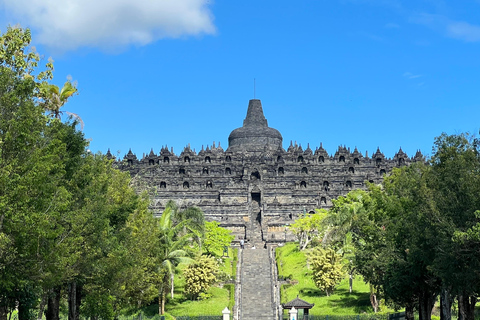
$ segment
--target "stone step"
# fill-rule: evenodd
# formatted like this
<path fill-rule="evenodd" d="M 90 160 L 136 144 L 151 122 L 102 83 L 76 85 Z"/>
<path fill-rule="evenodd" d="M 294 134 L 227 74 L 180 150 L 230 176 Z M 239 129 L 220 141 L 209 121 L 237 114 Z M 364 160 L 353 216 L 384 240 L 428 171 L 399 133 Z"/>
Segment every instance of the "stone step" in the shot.
<path fill-rule="evenodd" d="M 270 263 L 267 250 L 262 247 L 254 249 L 246 249 L 242 250 L 243 257 L 242 278 L 241 283 L 242 287 L 241 308 L 241 320 L 252 320 L 256 319 L 269 320 L 274 320 L 274 310 L 272 298 L 272 280 Z"/>

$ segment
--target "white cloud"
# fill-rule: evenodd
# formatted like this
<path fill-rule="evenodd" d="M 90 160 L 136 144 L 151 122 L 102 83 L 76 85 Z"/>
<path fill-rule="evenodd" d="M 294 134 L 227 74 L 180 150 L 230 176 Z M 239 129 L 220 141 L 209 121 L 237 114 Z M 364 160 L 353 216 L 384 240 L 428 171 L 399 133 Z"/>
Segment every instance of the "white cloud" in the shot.
<path fill-rule="evenodd" d="M 71 50 L 81 47 L 99 47 L 105 49 L 125 46 L 131 44 L 144 45 L 159 39 L 168 37 L 173 38 L 189 35 L 210 34 L 216 33 L 213 23 L 213 17 L 208 7 L 209 0 L 0 0 L 9 15 L 25 26 L 31 27 L 36 34 L 35 41 L 53 48 L 63 50 Z"/>
<path fill-rule="evenodd" d="M 406 72 L 402 75 L 405 77 L 409 79 L 414 79 L 422 77 L 422 75 L 420 74 L 413 74 L 410 72 Z"/>
<path fill-rule="evenodd" d="M 468 42 L 476 42 L 480 41 L 480 26 L 472 24 L 462 21 L 455 21 L 441 15 L 431 14 L 427 14 L 419 14 L 412 16 L 410 20 L 411 22 L 425 25 L 432 29 L 444 34 L 451 38 L 462 40 Z"/>
<path fill-rule="evenodd" d="M 447 35 L 451 37 L 463 40 L 469 42 L 475 42 L 480 41 L 480 26 L 471 24 L 464 22 L 452 22 L 447 25 Z"/>

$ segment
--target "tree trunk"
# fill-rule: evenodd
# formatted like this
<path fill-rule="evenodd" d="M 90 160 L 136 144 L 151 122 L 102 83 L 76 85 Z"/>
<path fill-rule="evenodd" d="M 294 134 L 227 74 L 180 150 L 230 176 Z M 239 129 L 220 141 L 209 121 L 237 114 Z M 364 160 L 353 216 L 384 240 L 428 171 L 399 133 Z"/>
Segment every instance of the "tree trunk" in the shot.
<path fill-rule="evenodd" d="M 77 284 L 76 301 L 76 312 L 75 319 L 78 320 L 80 319 L 80 309 L 82 298 L 83 289 L 83 285 L 81 284 Z"/>
<path fill-rule="evenodd" d="M 60 302 L 61 294 L 61 288 L 59 287 L 55 287 L 52 291 L 52 295 L 48 297 L 47 308 L 46 316 L 46 320 L 60 320 L 59 313 Z"/>
<path fill-rule="evenodd" d="M 378 309 L 378 301 L 375 293 L 371 292 L 370 297 L 370 301 L 372 306 L 374 310 L 374 313 L 377 313 Z"/>
<path fill-rule="evenodd" d="M 158 294 L 158 314 L 159 316 L 162 315 L 162 294 L 160 291 Z"/>
<path fill-rule="evenodd" d="M 414 320 L 414 304 L 412 303 L 410 303 L 405 306 L 405 320 Z"/>
<path fill-rule="evenodd" d="M 68 286 L 68 320 L 79 320 L 80 316 L 81 294 L 82 296 L 82 286 L 74 281 L 75 282 L 71 282 Z"/>
<path fill-rule="evenodd" d="M 6 302 L 4 301 L 0 298 L 0 320 L 7 320 L 7 311 Z"/>
<path fill-rule="evenodd" d="M 436 299 L 436 295 L 434 295 L 427 291 L 423 291 L 420 296 L 419 301 L 419 316 L 420 320 L 431 320 L 431 315 L 434 304 Z"/>
<path fill-rule="evenodd" d="M 48 292 L 44 292 L 42 295 L 41 301 L 40 301 L 38 313 L 37 318 L 37 320 L 42 320 L 44 313 L 46 302 L 47 302 Z"/>
<path fill-rule="evenodd" d="M 165 311 L 165 305 L 166 295 L 164 290 L 162 290 L 162 298 L 161 302 L 162 300 L 161 307 L 161 314 L 163 315 Z"/>
<path fill-rule="evenodd" d="M 172 272 L 171 275 L 171 297 L 173 300 L 174 296 L 174 272 Z"/>
<path fill-rule="evenodd" d="M 474 316 L 474 311 L 477 300 L 477 298 L 473 296 L 468 296 L 465 291 L 460 295 L 458 295 L 458 320 L 474 320 L 475 314 Z"/>
<path fill-rule="evenodd" d="M 450 290 L 447 288 L 443 287 L 441 291 L 440 300 L 440 320 L 451 320 L 451 315 L 453 299 L 452 295 L 450 294 Z"/>
<path fill-rule="evenodd" d="M 75 315 L 76 317 L 76 311 L 77 307 L 76 302 L 76 293 L 77 293 L 75 280 L 74 282 L 69 283 L 68 286 L 68 320 L 76 320 Z"/>
<path fill-rule="evenodd" d="M 352 293 L 353 289 L 353 274 L 351 271 L 349 274 L 349 292 Z"/>

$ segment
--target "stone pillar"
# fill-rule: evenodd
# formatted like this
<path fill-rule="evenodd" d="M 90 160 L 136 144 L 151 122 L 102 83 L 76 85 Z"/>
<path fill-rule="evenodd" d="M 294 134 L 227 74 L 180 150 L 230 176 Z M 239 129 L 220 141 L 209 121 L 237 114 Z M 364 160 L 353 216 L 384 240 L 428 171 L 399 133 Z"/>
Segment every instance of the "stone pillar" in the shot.
<path fill-rule="evenodd" d="M 295 307 L 291 307 L 293 308 L 289 311 L 290 319 L 291 320 L 297 320 L 297 317 L 298 311 L 299 310 L 295 309 Z"/>
<path fill-rule="evenodd" d="M 223 316 L 223 320 L 230 320 L 230 313 L 231 313 L 229 309 L 228 308 L 227 306 L 222 312 Z"/>

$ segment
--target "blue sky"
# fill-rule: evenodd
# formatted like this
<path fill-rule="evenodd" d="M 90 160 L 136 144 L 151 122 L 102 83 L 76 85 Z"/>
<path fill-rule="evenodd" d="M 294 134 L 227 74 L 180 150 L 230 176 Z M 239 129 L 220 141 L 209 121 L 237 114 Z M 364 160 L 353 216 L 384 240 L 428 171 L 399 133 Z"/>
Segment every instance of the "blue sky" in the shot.
<path fill-rule="evenodd" d="M 286 149 L 291 140 L 314 149 L 321 143 L 331 155 L 342 145 L 370 154 L 380 147 L 387 157 L 393 157 L 400 147 L 411 157 L 418 150 L 430 155 L 434 138 L 442 133 L 479 132 L 480 123 L 480 0 L 451 1 L 325 0 L 286 1 L 282 0 L 218 0 L 214 1 L 196 0 L 0 0 L 0 27 L 3 32 L 9 23 L 32 28 L 36 51 L 55 60 L 55 83 L 61 86 L 69 75 L 78 83 L 79 93 L 65 106 L 65 110 L 78 113 L 85 123 L 84 131 L 93 152 L 110 150 L 123 157 L 130 149 L 140 157 L 152 149 L 157 152 L 166 144 L 179 154 L 188 143 L 198 151 L 214 141 L 226 149 L 230 132 L 242 124 L 249 101 L 254 95 L 253 83 L 256 78 L 256 98 L 261 99 L 269 125 L 282 133 Z"/>

